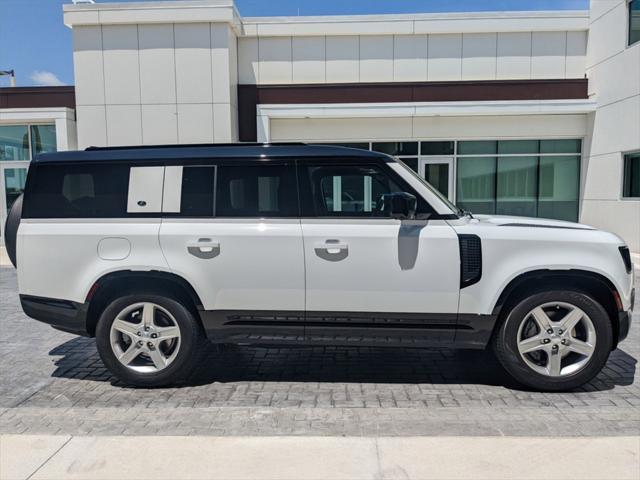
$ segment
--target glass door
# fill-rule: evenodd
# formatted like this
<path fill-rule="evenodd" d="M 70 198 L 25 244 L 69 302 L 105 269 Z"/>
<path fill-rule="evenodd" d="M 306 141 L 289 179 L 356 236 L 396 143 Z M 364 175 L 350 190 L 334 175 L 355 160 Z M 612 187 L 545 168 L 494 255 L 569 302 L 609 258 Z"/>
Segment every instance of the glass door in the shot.
<path fill-rule="evenodd" d="M 20 161 L 11 161 L 9 162 L 0 162 L 0 245 L 5 245 L 4 237 L 5 233 L 4 228 L 7 215 L 13 203 L 19 196 L 23 192 L 26 180 L 28 166 L 28 162 Z"/>
<path fill-rule="evenodd" d="M 435 188 L 439 191 L 451 201 L 454 202 L 455 198 L 454 185 L 454 161 L 453 157 L 422 157 L 419 162 L 419 174 L 424 178 Z"/>

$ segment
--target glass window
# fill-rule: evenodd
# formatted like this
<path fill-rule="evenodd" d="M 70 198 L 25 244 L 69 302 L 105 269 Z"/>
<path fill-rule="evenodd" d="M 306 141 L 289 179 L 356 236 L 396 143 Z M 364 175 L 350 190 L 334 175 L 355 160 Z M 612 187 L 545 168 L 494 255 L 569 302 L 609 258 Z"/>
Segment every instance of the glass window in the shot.
<path fill-rule="evenodd" d="M 52 165 L 40 165 L 34 168 L 34 178 L 29 187 L 29 195 L 25 197 L 24 214 L 25 218 L 115 218 L 127 216 L 127 200 L 129 177 L 129 167 L 117 165 L 66 165 L 62 166 Z"/>
<path fill-rule="evenodd" d="M 425 179 L 445 197 L 449 197 L 449 163 L 427 163 L 425 166 Z"/>
<path fill-rule="evenodd" d="M 540 156 L 539 178 L 538 209 L 537 216 L 541 217 L 572 221 L 576 221 L 578 217 L 578 201 L 580 157 L 576 156 Z"/>
<path fill-rule="evenodd" d="M 498 141 L 498 155 L 509 154 L 537 154 L 539 149 L 539 140 L 511 140 L 507 141 Z"/>
<path fill-rule="evenodd" d="M 375 217 L 386 216 L 382 209 L 382 195 L 390 193 L 405 191 L 376 165 L 350 165 L 338 166 L 326 166 L 308 167 L 308 171 L 315 208 L 316 215 L 320 216 Z"/>
<path fill-rule="evenodd" d="M 404 157 L 399 159 L 402 162 L 410 168 L 415 172 L 418 172 L 419 165 L 418 158 L 416 157 Z"/>
<path fill-rule="evenodd" d="M 633 0 L 629 2 L 628 9 L 629 22 L 628 31 L 628 44 L 631 45 L 639 41 L 640 41 L 640 0 Z"/>
<path fill-rule="evenodd" d="M 624 156 L 623 192 L 623 197 L 630 198 L 640 198 L 640 152 L 629 154 Z"/>
<path fill-rule="evenodd" d="M 536 216 L 537 176 L 537 169 L 538 161 L 537 157 L 498 157 L 497 168 L 497 190 L 496 214 L 505 215 L 528 216 L 532 217 Z"/>
<path fill-rule="evenodd" d="M 295 169 L 294 165 L 270 165 L 266 166 L 256 165 L 252 166 L 221 166 L 217 167 L 216 198 L 216 217 L 295 217 L 299 215 Z"/>
<path fill-rule="evenodd" d="M 11 126 L 0 126 L 0 160 L 29 160 L 29 136 L 27 126 L 21 125 Z"/>
<path fill-rule="evenodd" d="M 198 166 L 196 167 L 184 167 L 182 174 L 182 186 L 181 195 L 180 212 L 183 216 L 198 217 L 212 217 L 214 213 L 214 200 L 215 166 Z"/>
<path fill-rule="evenodd" d="M 420 142 L 421 150 L 421 155 L 436 155 L 440 156 L 453 155 L 454 153 L 454 141 L 430 141 L 428 142 Z"/>
<path fill-rule="evenodd" d="M 418 154 L 418 142 L 374 142 L 372 146 L 372 150 L 384 153 L 391 155 L 409 155 L 409 156 Z"/>
<path fill-rule="evenodd" d="M 7 211 L 11 209 L 13 202 L 23 193 L 26 180 L 27 172 L 27 168 L 5 168 L 4 170 L 5 196 Z"/>
<path fill-rule="evenodd" d="M 544 154 L 549 153 L 581 153 L 581 139 L 563 139 L 561 140 L 540 140 L 540 153 Z"/>
<path fill-rule="evenodd" d="M 458 143 L 458 155 L 495 155 L 497 152 L 497 141 L 462 141 Z"/>
<path fill-rule="evenodd" d="M 495 181 L 496 177 L 496 157 L 463 157 L 458 159 L 457 164 L 457 204 L 460 208 L 479 214 L 491 214 L 495 213 L 496 193 Z"/>
<path fill-rule="evenodd" d="M 31 144 L 32 158 L 41 153 L 54 152 L 57 150 L 55 125 L 31 125 Z"/>

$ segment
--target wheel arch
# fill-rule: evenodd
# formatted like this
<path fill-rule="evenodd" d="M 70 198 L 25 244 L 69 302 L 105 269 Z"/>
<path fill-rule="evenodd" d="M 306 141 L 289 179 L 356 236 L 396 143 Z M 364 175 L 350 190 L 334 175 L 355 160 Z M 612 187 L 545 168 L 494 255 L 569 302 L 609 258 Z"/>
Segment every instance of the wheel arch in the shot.
<path fill-rule="evenodd" d="M 613 282 L 601 274 L 589 271 L 572 269 L 570 270 L 536 270 L 523 273 L 511 280 L 501 292 L 492 312 L 498 320 L 502 319 L 502 314 L 508 312 L 510 307 L 522 299 L 532 294 L 556 288 L 570 288 L 579 290 L 590 295 L 604 307 L 612 323 L 614 338 L 613 350 L 617 347 L 620 331 L 619 318 L 618 313 L 623 309 L 619 294 Z"/>
<path fill-rule="evenodd" d="M 97 279 L 89 290 L 85 301 L 88 305 L 86 329 L 90 336 L 95 336 L 96 327 L 100 316 L 108 302 L 124 292 L 132 291 L 169 294 L 180 300 L 188 307 L 202 326 L 202 322 L 199 312 L 203 307 L 201 299 L 191 284 L 181 276 L 167 272 L 154 270 L 148 271 L 139 271 L 125 270 L 108 273 Z"/>

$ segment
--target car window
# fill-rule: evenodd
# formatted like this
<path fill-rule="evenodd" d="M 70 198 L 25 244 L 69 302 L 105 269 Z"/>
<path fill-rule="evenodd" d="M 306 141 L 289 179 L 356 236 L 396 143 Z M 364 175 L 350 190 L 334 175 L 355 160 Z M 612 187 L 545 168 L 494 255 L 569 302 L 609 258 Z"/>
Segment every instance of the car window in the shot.
<path fill-rule="evenodd" d="M 306 167 L 309 179 L 316 215 L 321 216 L 336 216 L 381 217 L 386 216 L 382 209 L 382 198 L 385 194 L 404 191 L 401 187 L 376 165 L 331 165 Z"/>
<path fill-rule="evenodd" d="M 29 188 L 29 193 L 26 197 L 24 214 L 24 218 L 114 218 L 127 216 L 127 198 L 130 167 L 122 165 L 39 165 L 33 171 L 33 181 Z"/>
<path fill-rule="evenodd" d="M 297 217 L 299 213 L 295 169 L 295 165 L 260 165 L 230 166 L 222 165 L 217 168 L 216 195 L 216 217 Z"/>

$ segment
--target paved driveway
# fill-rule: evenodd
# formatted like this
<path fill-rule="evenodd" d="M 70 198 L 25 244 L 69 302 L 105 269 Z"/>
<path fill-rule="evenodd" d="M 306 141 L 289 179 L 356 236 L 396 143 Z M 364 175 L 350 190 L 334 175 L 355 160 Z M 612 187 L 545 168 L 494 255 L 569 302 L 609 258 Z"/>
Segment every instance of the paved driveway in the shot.
<path fill-rule="evenodd" d="M 203 363 L 185 387 L 147 390 L 124 387 L 111 377 L 98 357 L 93 339 L 74 337 L 27 318 L 18 307 L 15 270 L 0 267 L 0 433 L 183 435 L 546 435 L 571 436 L 594 435 L 637 435 L 640 431 L 640 384 L 637 361 L 640 355 L 640 320 L 637 315 L 629 338 L 611 355 L 607 366 L 595 380 L 577 392 L 551 394 L 526 391 L 511 381 L 489 352 L 436 350 L 326 347 L 306 348 L 231 347 L 219 353 L 212 345 Z"/>

